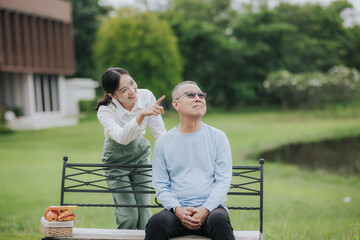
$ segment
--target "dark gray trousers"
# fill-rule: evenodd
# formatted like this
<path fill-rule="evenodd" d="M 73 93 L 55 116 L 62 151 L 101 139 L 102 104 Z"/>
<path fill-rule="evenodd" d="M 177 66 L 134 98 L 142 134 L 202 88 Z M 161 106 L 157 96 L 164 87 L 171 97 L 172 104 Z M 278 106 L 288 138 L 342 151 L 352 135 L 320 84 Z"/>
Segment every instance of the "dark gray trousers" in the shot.
<path fill-rule="evenodd" d="M 234 240 L 233 229 L 230 222 L 228 213 L 223 207 L 219 206 L 219 207 L 213 210 L 208 216 L 205 222 L 199 230 L 190 230 L 184 227 L 181 222 L 176 216 L 175 214 L 165 209 L 162 211 L 152 216 L 149 220 L 146 226 L 145 235 L 145 240 L 167 240 L 170 238 L 178 237 L 186 235 L 197 235 L 209 237 L 213 240 Z"/>

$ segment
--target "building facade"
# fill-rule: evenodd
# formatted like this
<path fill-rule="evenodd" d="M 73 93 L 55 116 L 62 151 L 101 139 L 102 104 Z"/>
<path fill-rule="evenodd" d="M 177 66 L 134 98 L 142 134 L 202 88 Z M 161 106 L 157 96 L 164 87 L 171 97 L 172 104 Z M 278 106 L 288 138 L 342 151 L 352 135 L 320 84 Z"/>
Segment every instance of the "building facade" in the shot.
<path fill-rule="evenodd" d="M 72 23 L 71 6 L 70 2 L 58 0 L 0 0 L 0 106 L 15 113 L 17 117 L 8 122 L 9 127 L 16 129 L 35 129 L 76 124 L 78 120 L 78 113 L 73 109 L 79 100 L 68 94 L 74 92 L 74 87 L 88 92 L 83 99 L 95 98 L 95 88 L 97 83 L 89 79 L 83 79 L 82 82 L 87 82 L 83 87 L 71 82 L 79 82 L 79 79 L 65 79 L 65 75 L 73 75 L 75 71 L 75 62 Z M 77 101 L 68 101 L 75 98 Z"/>

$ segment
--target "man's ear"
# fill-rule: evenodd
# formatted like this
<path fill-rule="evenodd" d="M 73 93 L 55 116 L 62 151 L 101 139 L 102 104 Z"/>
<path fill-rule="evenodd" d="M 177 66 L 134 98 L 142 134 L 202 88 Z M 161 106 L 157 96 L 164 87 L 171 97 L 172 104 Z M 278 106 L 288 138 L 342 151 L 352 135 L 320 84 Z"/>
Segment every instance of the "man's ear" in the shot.
<path fill-rule="evenodd" d="M 179 108 L 178 104 L 179 103 L 175 100 L 172 101 L 172 107 L 173 105 L 174 109 L 178 111 Z"/>

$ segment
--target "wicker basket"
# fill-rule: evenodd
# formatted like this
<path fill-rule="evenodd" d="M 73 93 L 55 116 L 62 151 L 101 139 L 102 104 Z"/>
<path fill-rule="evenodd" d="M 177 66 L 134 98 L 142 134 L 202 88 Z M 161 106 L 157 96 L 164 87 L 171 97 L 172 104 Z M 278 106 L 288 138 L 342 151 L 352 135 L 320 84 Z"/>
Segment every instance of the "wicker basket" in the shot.
<path fill-rule="evenodd" d="M 73 232 L 73 221 L 69 221 L 59 222 L 58 221 L 54 222 L 50 222 L 44 219 L 44 217 L 42 217 L 41 220 L 42 226 L 41 230 L 43 234 L 47 237 L 65 237 L 72 236 Z"/>

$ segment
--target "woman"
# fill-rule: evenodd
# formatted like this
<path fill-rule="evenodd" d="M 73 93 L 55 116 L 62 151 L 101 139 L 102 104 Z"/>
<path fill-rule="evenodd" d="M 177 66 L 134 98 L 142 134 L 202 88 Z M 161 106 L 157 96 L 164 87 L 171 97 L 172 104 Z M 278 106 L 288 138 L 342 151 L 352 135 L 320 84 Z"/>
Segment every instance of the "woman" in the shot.
<path fill-rule="evenodd" d="M 161 115 L 164 111 L 159 104 L 165 97 L 164 95 L 156 101 L 155 96 L 149 90 L 143 89 L 138 89 L 135 81 L 125 69 L 117 68 L 109 68 L 102 76 L 102 86 L 106 93 L 96 106 L 97 116 L 104 129 L 105 141 L 102 156 L 103 163 L 136 164 L 150 164 L 151 150 L 149 141 L 143 137 L 143 136 L 148 125 L 155 139 L 166 132 Z M 147 222 L 151 215 L 150 208 L 123 208 L 115 207 L 115 218 L 119 229 L 144 229 Z M 130 187 L 128 183 L 150 182 L 149 177 L 141 175 L 134 175 L 128 176 L 129 171 L 118 169 L 105 170 L 105 175 L 109 177 L 107 181 L 109 188 L 120 188 L 126 191 L 125 186 Z M 113 199 L 115 204 L 149 204 L 149 195 L 119 194 L 113 192 Z M 134 190 L 145 190 L 140 186 L 133 186 Z"/>

